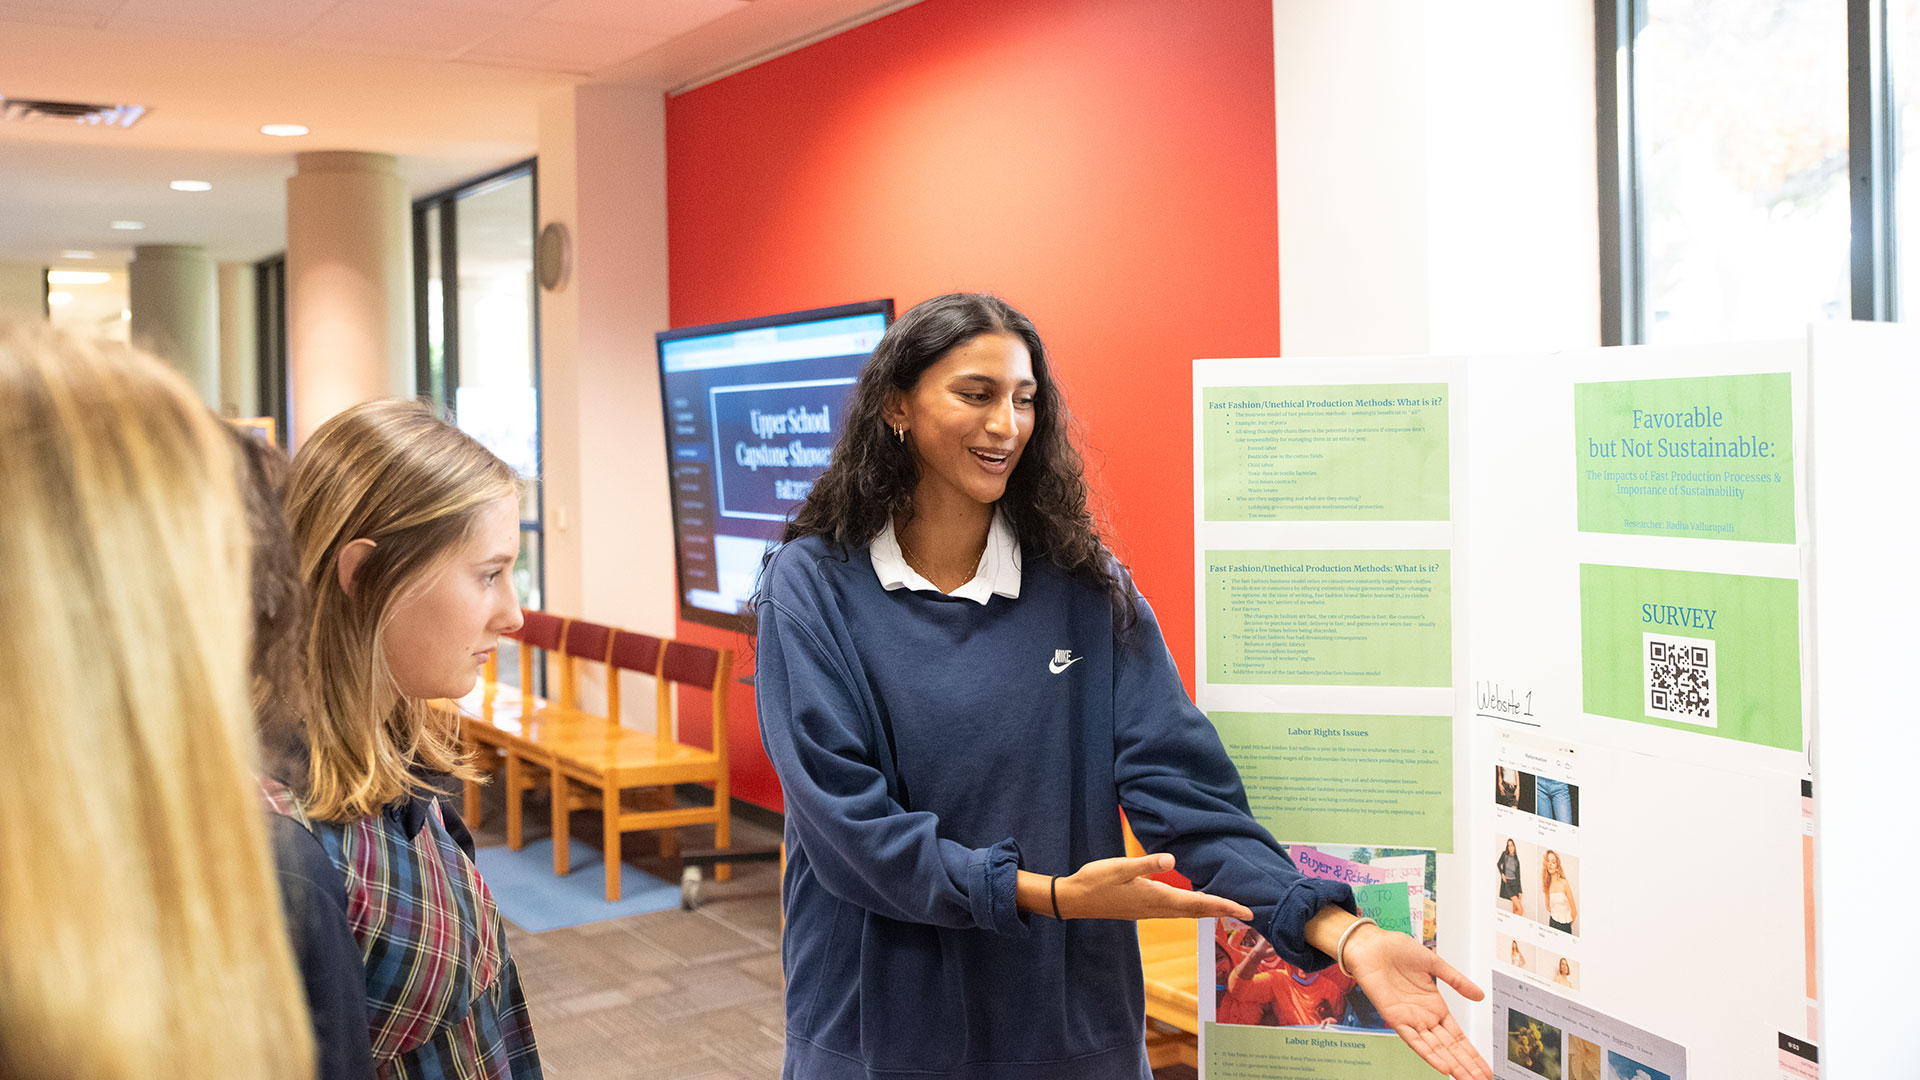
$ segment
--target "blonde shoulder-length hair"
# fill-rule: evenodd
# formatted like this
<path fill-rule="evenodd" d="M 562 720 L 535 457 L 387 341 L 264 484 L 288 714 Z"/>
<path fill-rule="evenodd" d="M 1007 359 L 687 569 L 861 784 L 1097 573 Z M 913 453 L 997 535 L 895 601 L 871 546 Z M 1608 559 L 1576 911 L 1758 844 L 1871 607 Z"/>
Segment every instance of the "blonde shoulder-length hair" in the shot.
<path fill-rule="evenodd" d="M 249 614 L 247 532 L 238 497 L 236 460 L 219 422 L 173 373 L 125 347 L 79 340 L 44 327 L 0 321 L 0 599 L 9 627 L 0 642 L 0 1077 L 300 1077 L 313 1073 L 312 1035 L 283 917 L 254 760 L 246 649 Z"/>
<path fill-rule="evenodd" d="M 312 610 L 307 659 L 313 709 L 306 726 L 310 763 L 302 801 L 309 816 L 338 822 L 366 817 L 392 801 L 426 789 L 420 768 L 465 778 L 475 776 L 447 715 L 399 692 L 387 663 L 385 631 L 397 604 L 428 581 L 468 535 L 483 508 L 520 490 L 512 468 L 419 401 L 380 400 L 359 404 L 329 419 L 308 438 L 294 458 L 287 488 L 287 515 Z M 376 544 L 355 569 L 352 595 L 339 585 L 338 562 L 343 548 L 360 538 Z"/>

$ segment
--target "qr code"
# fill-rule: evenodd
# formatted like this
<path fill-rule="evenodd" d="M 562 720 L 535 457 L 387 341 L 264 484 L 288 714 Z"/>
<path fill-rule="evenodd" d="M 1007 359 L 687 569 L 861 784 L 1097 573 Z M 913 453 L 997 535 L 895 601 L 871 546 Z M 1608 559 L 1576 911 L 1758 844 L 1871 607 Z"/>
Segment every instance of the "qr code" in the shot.
<path fill-rule="evenodd" d="M 1652 717 L 1710 727 L 1717 726 L 1716 702 L 1715 643 L 1710 640 L 1643 634 L 1645 657 L 1646 714 Z"/>

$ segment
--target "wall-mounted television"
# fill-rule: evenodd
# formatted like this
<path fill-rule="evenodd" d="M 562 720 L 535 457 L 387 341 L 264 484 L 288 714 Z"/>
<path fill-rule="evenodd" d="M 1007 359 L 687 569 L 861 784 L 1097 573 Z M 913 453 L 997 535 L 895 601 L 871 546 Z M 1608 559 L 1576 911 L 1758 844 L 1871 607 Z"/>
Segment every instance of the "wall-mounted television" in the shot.
<path fill-rule="evenodd" d="M 656 336 L 674 519 L 681 618 L 727 629 L 749 629 L 748 611 L 763 558 L 830 459 L 857 375 L 892 319 L 893 301 L 885 299 L 659 332 Z"/>

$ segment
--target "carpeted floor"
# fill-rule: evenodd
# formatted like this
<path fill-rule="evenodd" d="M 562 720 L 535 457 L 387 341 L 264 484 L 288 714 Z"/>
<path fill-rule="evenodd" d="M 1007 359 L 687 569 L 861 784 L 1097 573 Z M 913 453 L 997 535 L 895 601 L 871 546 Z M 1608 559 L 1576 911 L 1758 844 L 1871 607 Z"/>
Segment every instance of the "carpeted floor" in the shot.
<path fill-rule="evenodd" d="M 737 865 L 732 882 L 706 882 L 702 904 L 692 912 L 676 908 L 534 933 L 510 927 L 510 947 L 522 977 L 547 1080 L 777 1080 L 780 1074 L 783 1032 L 778 870 L 775 863 Z M 678 861 L 659 857 L 649 834 L 629 834 L 622 860 L 668 882 L 679 881 Z M 503 805 L 498 790 L 486 792 L 481 824 L 472 829 L 478 846 L 503 844 Z M 733 827 L 736 846 L 774 845 L 780 841 L 775 831 L 736 817 Z M 547 815 L 544 792 L 527 795 L 527 841 L 545 839 Z M 595 814 L 575 814 L 576 838 L 597 844 Z M 1194 1069 L 1178 1066 L 1156 1072 L 1156 1080 L 1198 1080 Z M 682 829 L 684 844 L 710 844 L 710 829 Z"/>

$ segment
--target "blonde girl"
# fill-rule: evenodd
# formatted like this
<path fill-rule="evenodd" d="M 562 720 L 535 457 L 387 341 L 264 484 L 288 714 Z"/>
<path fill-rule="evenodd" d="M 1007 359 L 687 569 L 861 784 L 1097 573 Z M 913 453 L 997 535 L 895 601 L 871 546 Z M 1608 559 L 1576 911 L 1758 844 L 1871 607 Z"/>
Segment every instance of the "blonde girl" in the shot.
<path fill-rule="evenodd" d="M 1571 934 L 1578 915 L 1578 909 L 1570 883 L 1564 873 L 1560 858 L 1555 850 L 1547 849 L 1542 858 L 1542 891 L 1547 908 L 1548 923 L 1551 928 Z"/>
<path fill-rule="evenodd" d="M 83 341 L 39 327 L 0 322 L 0 603 L 11 627 L 0 642 L 0 1075 L 10 1078 L 301 1077 L 312 1075 L 313 1049 L 253 780 L 252 721 L 247 698 L 248 557 L 234 458 L 219 423 L 176 376 L 127 348 Z"/>
<path fill-rule="evenodd" d="M 370 1039 L 377 1075 L 396 1078 L 539 1077 L 540 1067 L 525 1003 L 495 903 L 474 866 L 472 840 L 454 810 L 436 798 L 429 775 L 470 776 L 450 719 L 427 703 L 465 695 L 500 636 L 521 624 L 510 573 L 518 551 L 518 483 L 510 467 L 417 402 L 375 401 L 351 408 L 323 424 L 298 451 L 287 486 L 287 513 L 312 614 L 306 665 L 311 686 L 303 781 L 271 791 L 274 807 L 308 826 L 346 879 L 352 933 L 364 960 Z"/>

